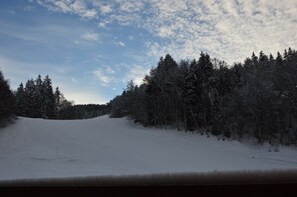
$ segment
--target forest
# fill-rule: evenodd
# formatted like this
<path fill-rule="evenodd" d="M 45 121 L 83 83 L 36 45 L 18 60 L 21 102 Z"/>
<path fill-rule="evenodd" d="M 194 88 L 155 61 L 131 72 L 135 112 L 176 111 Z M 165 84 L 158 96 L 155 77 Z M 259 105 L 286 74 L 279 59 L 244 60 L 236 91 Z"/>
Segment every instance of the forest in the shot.
<path fill-rule="evenodd" d="M 157 66 L 151 69 L 149 74 L 144 77 L 143 82 L 140 86 L 134 85 L 132 81 L 128 83 L 127 87 L 121 94 L 110 101 L 111 107 L 111 117 L 119 117 L 128 116 L 135 121 L 147 126 L 162 128 L 173 127 L 181 131 L 196 131 L 201 134 L 214 135 L 223 140 L 230 138 L 241 141 L 245 137 L 253 137 L 257 143 L 262 144 L 268 142 L 273 145 L 283 145 L 296 144 L 297 140 L 297 52 L 288 47 L 282 55 L 278 52 L 275 58 L 272 54 L 266 55 L 262 50 L 258 56 L 254 54 L 242 63 L 236 63 L 229 68 L 225 62 L 210 58 L 208 54 L 201 52 L 199 60 L 183 60 L 178 63 L 168 54 L 160 59 Z"/>
<path fill-rule="evenodd" d="M 31 79 L 26 82 L 25 86 L 21 83 L 16 91 L 11 90 L 8 82 L 0 70 L 0 126 L 4 126 L 14 120 L 17 116 L 48 119 L 85 119 L 107 114 L 112 118 L 129 116 L 135 123 L 139 123 L 147 127 L 168 128 L 175 128 L 180 131 L 191 132 L 197 132 L 203 135 L 214 135 L 223 140 L 227 138 L 241 141 L 245 137 L 253 137 L 259 145 L 268 142 L 273 145 L 284 145 L 297 144 L 297 52 L 288 47 L 282 54 L 278 52 L 275 58 L 272 54 L 266 55 L 262 50 L 258 56 L 254 53 L 242 63 L 236 63 L 232 66 L 228 66 L 225 62 L 212 58 L 206 53 L 201 52 L 199 59 L 187 60 L 182 60 L 178 63 L 168 54 L 160 59 L 157 66 L 152 68 L 144 78 L 143 83 L 139 86 L 130 81 L 121 95 L 117 96 L 108 103 L 103 105 L 75 105 L 64 97 L 57 86 L 54 92 L 51 79 L 47 75 L 44 79 L 39 75 L 35 80 Z"/>
<path fill-rule="evenodd" d="M 3 75 L 0 70 L 0 84 L 1 88 L 0 103 L 0 108 L 2 109 L 0 113 L 0 125 L 4 126 L 9 123 L 14 121 L 17 116 L 33 118 L 52 119 L 82 119 L 91 118 L 106 114 L 109 112 L 107 104 L 102 104 L 74 105 L 74 101 L 68 101 L 60 91 L 58 87 L 53 92 L 52 82 L 48 74 L 43 80 L 40 74 L 35 80 L 31 79 L 27 81 L 24 88 L 24 86 L 22 82 L 15 92 L 11 91 L 7 80 L 5 80 Z"/>

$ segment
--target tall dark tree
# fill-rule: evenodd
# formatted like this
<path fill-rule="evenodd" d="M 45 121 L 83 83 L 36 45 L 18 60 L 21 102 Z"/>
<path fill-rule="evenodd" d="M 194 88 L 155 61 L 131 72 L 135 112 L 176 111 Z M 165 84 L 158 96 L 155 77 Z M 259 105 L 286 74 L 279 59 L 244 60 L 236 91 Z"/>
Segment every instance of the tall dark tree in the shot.
<path fill-rule="evenodd" d="M 27 81 L 25 87 L 25 95 L 24 93 L 25 98 L 24 99 L 26 102 L 25 114 L 23 114 L 27 117 L 31 117 L 33 118 L 37 117 L 36 110 L 34 94 L 35 88 L 35 83 L 33 79 L 31 79 Z"/>
<path fill-rule="evenodd" d="M 199 99 L 201 102 L 201 97 L 200 97 L 202 89 L 202 83 L 200 79 L 199 81 L 199 74 L 196 70 L 197 68 L 197 64 L 196 60 L 193 60 L 190 65 L 190 68 L 187 73 L 184 80 L 183 87 L 183 95 L 182 93 L 185 110 L 184 115 L 185 127 L 186 129 L 192 131 L 202 125 L 198 124 L 199 119 L 198 114 L 198 110 L 200 110 L 199 105 L 200 107 Z"/>
<path fill-rule="evenodd" d="M 55 118 L 59 117 L 60 106 L 61 94 L 61 93 L 58 87 L 56 87 L 54 94 L 54 116 Z"/>
<path fill-rule="evenodd" d="M 47 75 L 44 80 L 42 86 L 43 84 L 44 98 L 43 104 L 45 109 L 45 113 L 43 117 L 44 118 L 52 118 L 54 117 L 55 107 L 55 97 L 53 91 L 52 84 L 51 80 L 48 75 Z"/>
<path fill-rule="evenodd" d="M 17 111 L 17 115 L 20 116 L 26 116 L 26 104 L 27 106 L 26 99 L 25 90 L 23 86 L 23 83 L 21 83 L 18 88 L 16 92 L 16 99 Z"/>
<path fill-rule="evenodd" d="M 8 122 L 14 117 L 15 111 L 15 99 L 14 95 L 10 89 L 8 82 L 4 77 L 1 70 L 0 71 L 0 127 L 5 126 L 7 122 Z"/>
<path fill-rule="evenodd" d="M 35 107 L 35 118 L 46 118 L 46 107 L 44 103 L 45 99 L 46 101 L 45 91 L 42 80 L 41 75 L 38 75 L 37 79 L 35 80 L 35 84 L 33 94 L 33 104 Z"/>

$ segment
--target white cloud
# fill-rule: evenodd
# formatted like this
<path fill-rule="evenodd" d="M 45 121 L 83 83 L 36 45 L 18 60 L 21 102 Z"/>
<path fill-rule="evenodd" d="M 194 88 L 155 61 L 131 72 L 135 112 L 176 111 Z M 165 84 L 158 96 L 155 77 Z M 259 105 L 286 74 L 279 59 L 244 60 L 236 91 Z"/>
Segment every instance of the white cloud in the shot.
<path fill-rule="evenodd" d="M 102 83 L 99 85 L 104 86 L 106 86 L 110 84 L 112 81 L 113 83 L 114 78 L 112 76 L 111 77 L 109 72 L 109 74 L 101 68 L 97 68 L 97 69 L 93 71 L 93 73 L 97 79 L 98 80 Z"/>
<path fill-rule="evenodd" d="M 103 14 L 107 14 L 112 12 L 113 11 L 111 6 L 109 5 L 103 5 L 101 6 L 100 7 L 100 12 Z"/>
<path fill-rule="evenodd" d="M 130 36 L 132 35 L 128 36 L 129 40 L 134 40 L 134 36 Z"/>
<path fill-rule="evenodd" d="M 49 9 L 49 10 L 61 12 L 66 13 L 76 14 L 84 18 L 90 18 L 88 19 L 97 18 L 97 13 L 96 9 L 92 8 L 88 8 L 86 4 L 86 1 L 78 0 L 61 0 L 57 1 L 49 0 L 36 0 L 37 3 Z"/>
<path fill-rule="evenodd" d="M 116 46 L 125 47 L 126 46 L 124 42 L 120 41 L 113 41 L 113 42 Z M 117 39 L 116 36 L 115 39 Z"/>
<path fill-rule="evenodd" d="M 98 15 L 97 14 L 96 10 L 92 9 L 93 10 L 85 10 L 85 11 L 81 13 L 81 16 L 88 18 L 94 18 Z"/>
<path fill-rule="evenodd" d="M 100 1 L 94 1 L 62 0 L 58 1 L 38 0 L 39 4 L 43 5 L 49 9 L 63 12 L 76 14 L 84 17 L 79 10 L 100 10 L 100 21 L 105 24 L 115 22 L 121 25 L 133 25 L 137 27 L 145 29 L 153 35 L 160 38 L 158 41 L 150 40 L 146 40 L 147 54 L 156 58 L 168 52 L 178 59 L 188 57 L 195 58 L 199 55 L 201 50 L 207 52 L 212 56 L 226 61 L 231 64 L 235 61 L 242 61 L 254 51 L 258 52 L 262 50 L 267 53 L 274 53 L 282 50 L 290 46 L 293 48 L 297 48 L 297 33 L 293 30 L 297 28 L 297 1 L 293 0 L 251 0 L 247 1 L 241 0 L 226 0 L 222 1 L 212 0 L 175 0 L 168 2 L 168 0 L 120 0 L 110 0 L 104 4 Z M 77 2 L 82 2 L 75 8 L 74 4 Z M 85 5 L 89 1 L 89 7 Z"/>
<path fill-rule="evenodd" d="M 137 65 L 133 65 L 135 66 L 130 67 L 130 69 L 126 75 L 126 76 L 123 81 L 125 83 L 130 82 L 128 81 L 133 80 L 134 84 L 139 85 L 143 82 L 143 79 L 146 74 L 148 74 L 150 69 L 142 66 Z"/>
<path fill-rule="evenodd" d="M 119 45 L 124 47 L 125 45 L 126 44 L 121 41 L 119 41 L 118 44 Z"/>
<path fill-rule="evenodd" d="M 110 67 L 106 67 L 106 72 L 110 74 L 115 74 L 115 70 L 114 70 Z"/>
<path fill-rule="evenodd" d="M 172 28 L 168 26 L 163 26 L 165 27 L 160 27 L 159 31 L 158 31 L 157 35 L 164 38 L 172 36 L 174 33 L 172 30 Z"/>
<path fill-rule="evenodd" d="M 83 33 L 85 34 L 81 35 L 81 38 L 87 41 L 99 41 L 99 34 L 92 32 L 86 32 L 88 33 Z"/>
<path fill-rule="evenodd" d="M 97 25 L 101 28 L 106 28 L 106 24 L 102 22 L 101 22 Z"/>
<path fill-rule="evenodd" d="M 122 12 L 130 12 L 130 13 L 134 12 L 138 12 L 142 11 L 144 4 L 145 3 L 138 0 L 131 0 L 129 1 L 121 1 L 119 2 L 120 6 L 119 4 L 120 10 Z"/>

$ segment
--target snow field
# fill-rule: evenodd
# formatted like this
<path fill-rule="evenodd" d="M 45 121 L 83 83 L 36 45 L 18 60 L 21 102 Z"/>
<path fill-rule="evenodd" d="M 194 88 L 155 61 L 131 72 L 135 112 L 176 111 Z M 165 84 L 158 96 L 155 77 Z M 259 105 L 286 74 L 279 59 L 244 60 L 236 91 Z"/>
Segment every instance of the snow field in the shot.
<path fill-rule="evenodd" d="M 0 180 L 48 178 L 123 175 L 141 175 L 159 173 L 179 173 L 225 171 L 250 170 L 293 169 L 297 169 L 297 149 L 293 147 L 280 147 L 280 152 L 268 152 L 269 146 L 253 146 L 234 141 L 219 141 L 214 137 L 208 137 L 197 134 L 180 132 L 175 130 L 163 130 L 143 127 L 132 123 L 125 118 L 113 119 L 103 116 L 97 118 L 85 120 L 49 120 L 21 118 L 15 124 L 0 130 Z"/>

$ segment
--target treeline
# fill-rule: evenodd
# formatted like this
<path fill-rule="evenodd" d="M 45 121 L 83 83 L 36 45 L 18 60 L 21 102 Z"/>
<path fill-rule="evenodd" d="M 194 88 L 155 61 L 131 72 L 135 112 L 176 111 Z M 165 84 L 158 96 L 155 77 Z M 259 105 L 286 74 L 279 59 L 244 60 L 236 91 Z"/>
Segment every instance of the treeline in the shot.
<path fill-rule="evenodd" d="M 153 126 L 161 128 L 175 127 L 179 130 L 192 131 L 196 130 L 203 134 L 214 134 L 220 139 L 230 138 L 241 140 L 245 136 L 253 136 L 261 144 L 267 141 L 272 144 L 280 144 L 285 145 L 297 142 L 297 52 L 289 48 L 282 55 L 278 52 L 276 57 L 268 56 L 262 52 L 257 57 L 254 53 L 242 63 L 237 63 L 229 67 L 223 62 L 210 58 L 208 54 L 201 53 L 198 60 L 183 60 L 177 64 L 169 54 L 165 58 L 161 57 L 157 67 L 153 68 L 145 77 L 142 85 L 138 86 L 130 82 L 121 95 L 114 98 L 111 102 L 111 117 L 121 117 L 129 115 L 135 122 L 139 122 L 146 126 Z"/>
<path fill-rule="evenodd" d="M 54 93 L 53 91 L 51 79 L 47 75 L 43 81 L 40 75 L 39 75 L 36 80 L 32 79 L 28 80 L 25 86 L 21 83 L 15 94 L 16 98 L 16 115 L 19 116 L 35 118 L 52 119 L 82 119 L 91 118 L 103 115 L 109 113 L 109 109 L 107 105 L 97 105 L 93 104 L 85 105 L 74 105 L 74 101 L 68 101 L 60 91 L 57 86 Z"/>
<path fill-rule="evenodd" d="M 59 119 L 87 119 L 96 117 L 108 114 L 110 113 L 110 105 L 108 104 L 100 104 L 102 105 L 96 104 L 89 104 L 85 105 L 75 105 L 64 108 L 59 112 Z"/>
<path fill-rule="evenodd" d="M 5 80 L 3 75 L 0 70 L 0 127 L 4 127 L 8 123 L 13 121 L 17 116 L 34 118 L 53 119 L 80 119 L 91 118 L 103 115 L 109 113 L 110 109 L 109 105 L 105 104 L 101 105 L 89 104 L 91 105 L 74 105 L 74 101 L 68 101 L 60 91 L 57 86 L 53 92 L 52 81 L 47 75 L 43 80 L 40 74 L 35 80 L 31 79 L 26 82 L 25 87 L 22 82 L 18 88 L 15 92 L 11 91 L 7 80 Z"/>

